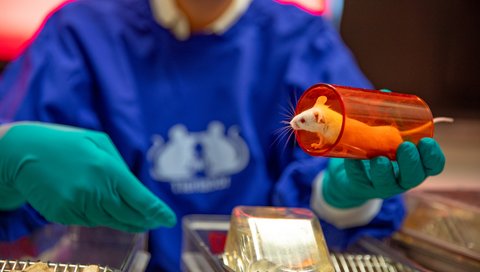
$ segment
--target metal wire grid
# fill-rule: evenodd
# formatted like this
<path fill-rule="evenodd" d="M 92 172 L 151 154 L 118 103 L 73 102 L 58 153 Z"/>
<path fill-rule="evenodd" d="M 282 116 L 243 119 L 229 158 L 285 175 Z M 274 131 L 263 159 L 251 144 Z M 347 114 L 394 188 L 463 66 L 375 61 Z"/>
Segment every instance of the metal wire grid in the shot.
<path fill-rule="evenodd" d="M 336 272 L 414 272 L 418 271 L 399 263 L 395 263 L 388 259 L 382 256 L 374 255 L 337 254 L 336 253 L 330 255 L 334 267 Z M 0 272 L 20 271 L 38 262 L 12 260 L 0 260 Z M 47 265 L 55 272 L 82 272 L 88 265 L 72 264 L 52 263 L 48 262 Z M 107 267 L 99 267 L 99 272 L 114 272 L 117 271 Z"/>
<path fill-rule="evenodd" d="M 0 272 L 21 271 L 31 265 L 32 265 L 38 262 L 30 261 L 8 260 L 0 260 Z M 73 264 L 67 264 L 47 262 L 45 263 L 55 272 L 81 272 L 89 265 Z M 107 267 L 103 267 L 99 266 L 99 272 L 112 272 L 117 271 Z"/>
<path fill-rule="evenodd" d="M 399 263 L 393 262 L 389 259 L 379 255 L 368 255 L 346 254 L 340 254 L 334 253 L 330 255 L 332 262 L 336 272 L 414 272 L 418 271 Z"/>
<path fill-rule="evenodd" d="M 421 272 L 417 270 L 398 262 L 394 262 L 388 258 L 386 258 L 380 255 L 347 254 L 344 253 L 331 253 L 330 256 L 335 272 Z M 230 272 L 235 272 L 221 263 L 224 269 L 221 271 Z"/>

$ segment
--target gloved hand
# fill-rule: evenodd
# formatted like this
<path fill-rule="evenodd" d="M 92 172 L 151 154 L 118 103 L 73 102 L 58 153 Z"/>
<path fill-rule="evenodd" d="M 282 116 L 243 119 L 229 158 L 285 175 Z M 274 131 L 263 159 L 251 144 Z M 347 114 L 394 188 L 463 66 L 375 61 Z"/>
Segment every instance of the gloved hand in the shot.
<path fill-rule="evenodd" d="M 145 187 L 130 171 L 108 136 L 104 133 L 64 126 L 29 122 L 20 122 L 13 125 L 0 140 L 0 209 L 6 210 L 18 207 L 26 201 L 49 221 L 65 224 L 92 226 L 105 226 L 129 232 L 141 232 L 161 226 L 172 226 L 176 224 L 176 217 L 172 210 Z"/>
<path fill-rule="evenodd" d="M 420 184 L 429 176 L 437 175 L 442 172 L 445 164 L 445 157 L 438 143 L 433 138 L 422 138 L 416 147 L 412 142 L 405 142 L 401 144 L 397 150 L 397 161 L 391 161 L 387 158 L 382 156 L 367 160 L 341 159 L 336 158 L 331 160 L 324 176 L 322 188 L 323 197 L 328 204 L 337 208 L 350 208 L 360 206 L 370 199 L 379 198 L 385 199 L 404 192 L 415 187 Z"/>

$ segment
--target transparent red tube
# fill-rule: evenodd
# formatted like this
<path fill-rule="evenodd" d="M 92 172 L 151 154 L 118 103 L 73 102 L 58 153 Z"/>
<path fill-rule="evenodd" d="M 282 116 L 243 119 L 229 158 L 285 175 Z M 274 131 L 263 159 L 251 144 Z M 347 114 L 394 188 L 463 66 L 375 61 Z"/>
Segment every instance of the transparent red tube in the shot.
<path fill-rule="evenodd" d="M 432 113 L 426 103 L 415 95 L 386 92 L 325 84 L 317 84 L 306 90 L 299 100 L 295 112 L 295 116 L 290 123 L 295 132 L 297 141 L 302 149 L 307 153 L 314 156 L 321 156 L 366 159 L 382 155 L 394 160 L 398 146 L 404 141 L 410 141 L 416 144 L 422 137 L 432 137 L 434 128 Z"/>

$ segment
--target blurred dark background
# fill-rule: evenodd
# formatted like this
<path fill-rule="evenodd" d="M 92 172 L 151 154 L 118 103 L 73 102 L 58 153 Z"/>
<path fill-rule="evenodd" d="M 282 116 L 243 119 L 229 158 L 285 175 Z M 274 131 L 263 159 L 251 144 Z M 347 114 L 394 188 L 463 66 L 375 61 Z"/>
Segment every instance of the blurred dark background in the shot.
<path fill-rule="evenodd" d="M 434 116 L 448 116 L 460 118 L 480 118 L 480 0 L 458 0 L 454 1 L 438 0 L 424 0 L 420 1 L 408 0 L 383 1 L 377 0 L 346 0 L 340 30 L 345 41 L 355 55 L 362 69 L 377 88 L 387 88 L 395 91 L 415 94 L 424 99 L 430 106 Z"/>
<path fill-rule="evenodd" d="M 340 27 L 340 31 L 345 41 L 356 57 L 363 71 L 377 88 L 387 88 L 397 92 L 410 93 L 420 96 L 430 105 L 434 116 L 449 116 L 457 118 L 480 118 L 480 0 L 424 0 L 420 1 L 408 0 L 383 1 L 377 0 L 344 0 Z M 0 62 L 0 74 L 3 69 L 5 62 Z"/>

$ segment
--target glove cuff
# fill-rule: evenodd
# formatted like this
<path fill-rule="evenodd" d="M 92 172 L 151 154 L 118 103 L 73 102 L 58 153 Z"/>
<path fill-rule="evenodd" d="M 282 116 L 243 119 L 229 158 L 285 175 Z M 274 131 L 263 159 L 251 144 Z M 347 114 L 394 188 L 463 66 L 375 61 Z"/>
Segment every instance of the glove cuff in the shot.
<path fill-rule="evenodd" d="M 324 184 L 323 180 L 325 177 L 323 171 L 314 180 L 310 206 L 320 218 L 332 224 L 341 229 L 360 226 L 367 224 L 377 215 L 380 210 L 383 203 L 383 199 L 373 199 L 366 201 L 362 201 L 362 203 L 352 208 L 341 208 L 335 207 L 327 203 L 326 199 L 324 199 L 325 195 L 322 193 Z"/>

